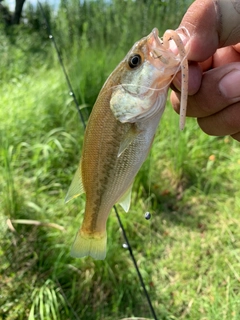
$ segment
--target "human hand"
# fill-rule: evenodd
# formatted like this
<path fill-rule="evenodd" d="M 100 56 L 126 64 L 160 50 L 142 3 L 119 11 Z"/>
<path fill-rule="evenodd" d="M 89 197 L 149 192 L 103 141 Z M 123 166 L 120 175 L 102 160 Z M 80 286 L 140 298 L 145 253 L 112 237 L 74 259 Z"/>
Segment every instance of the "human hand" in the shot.
<path fill-rule="evenodd" d="M 196 0 L 189 8 L 182 21 L 179 27 L 186 27 L 190 34 L 190 39 L 186 46 L 188 52 L 189 68 L 189 92 L 187 116 L 193 117 L 197 117 L 198 123 L 202 130 L 208 134 L 217 136 L 230 135 L 235 139 L 240 141 L 240 37 L 240 0 L 219 0 L 215 1 L 209 0 Z M 181 87 L 180 82 L 180 76 L 176 76 L 173 82 L 175 92 L 171 92 L 171 102 L 175 110 L 179 113 L 180 105 L 180 93 L 177 89 Z"/>

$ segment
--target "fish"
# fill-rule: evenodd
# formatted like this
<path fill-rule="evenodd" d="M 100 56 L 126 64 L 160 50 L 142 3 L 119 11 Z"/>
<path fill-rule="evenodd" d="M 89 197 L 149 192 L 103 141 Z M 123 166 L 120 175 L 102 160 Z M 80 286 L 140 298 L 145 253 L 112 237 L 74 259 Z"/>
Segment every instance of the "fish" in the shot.
<path fill-rule="evenodd" d="M 127 213 L 130 207 L 132 186 L 136 175 L 147 156 L 151 147 L 158 124 L 164 111 L 169 87 L 172 80 L 181 67 L 182 71 L 182 80 L 185 84 L 182 93 L 183 116 L 186 110 L 187 85 L 187 64 L 185 48 L 178 34 L 172 30 L 167 30 L 161 40 L 158 35 L 158 29 L 154 28 L 150 34 L 134 44 L 131 49 L 110 75 L 100 91 L 89 118 L 84 137 L 81 159 L 67 194 L 65 203 L 84 193 L 86 194 L 85 212 L 81 228 L 78 231 L 70 252 L 71 256 L 78 258 L 86 256 L 90 256 L 98 261 L 106 258 L 107 240 L 106 226 L 108 217 L 113 206 L 118 202 Z M 170 40 L 174 40 L 178 50 L 177 55 L 169 49 Z M 184 119 L 179 122 L 181 128 L 184 124 Z"/>

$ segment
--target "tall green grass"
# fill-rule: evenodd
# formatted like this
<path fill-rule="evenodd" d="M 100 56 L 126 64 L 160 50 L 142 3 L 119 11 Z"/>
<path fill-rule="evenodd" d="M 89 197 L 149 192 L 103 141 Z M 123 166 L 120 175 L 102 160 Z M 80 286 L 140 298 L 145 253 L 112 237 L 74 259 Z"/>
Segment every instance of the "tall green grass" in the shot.
<path fill-rule="evenodd" d="M 38 319 L 42 320 L 63 319 L 113 320 L 131 316 L 152 318 L 128 252 L 122 246 L 124 241 L 113 211 L 108 220 L 108 252 L 105 261 L 95 261 L 90 258 L 74 259 L 69 256 L 69 249 L 83 218 L 84 208 L 84 196 L 64 206 L 64 198 L 79 160 L 84 132 L 55 55 L 46 36 L 38 36 L 38 31 L 30 32 L 29 25 L 13 30 L 12 36 L 1 34 L 1 57 L 0 62 L 2 75 L 0 90 L 1 101 L 0 114 L 0 308 L 0 319 Z M 240 239 L 239 201 L 240 157 L 239 144 L 228 137 L 210 137 L 201 132 L 194 119 L 187 119 L 186 129 L 180 133 L 178 127 L 178 117 L 168 104 L 149 156 L 137 177 L 134 185 L 131 210 L 127 215 L 119 210 L 139 266 L 159 319 L 199 319 L 204 320 L 239 319 Z M 104 81 L 133 43 L 151 30 L 152 24 L 140 20 L 140 13 L 161 29 L 160 23 L 148 16 L 150 11 L 155 12 L 156 1 L 142 3 L 138 5 L 132 1 L 114 1 L 110 3 L 99 2 L 84 2 L 79 10 L 84 8 L 85 15 L 76 10 L 77 3 L 62 3 L 58 12 L 49 14 L 78 99 L 86 119 Z M 181 10 L 176 12 L 175 1 L 162 3 L 161 10 L 169 12 L 164 20 L 169 28 L 176 27 L 180 19 Z M 23 219 L 39 221 L 42 225 L 18 223 Z M 146 211 L 150 211 L 153 217 L 148 221 L 143 218 Z M 34 11 L 35 21 L 42 21 L 39 14 Z M 137 19 L 128 21 L 135 11 Z M 78 23 L 81 19 L 85 24 L 81 29 Z M 73 30 L 71 39 L 68 34 L 70 26 Z M 127 15 L 120 14 L 124 5 Z M 128 29 L 131 21 L 132 29 Z"/>

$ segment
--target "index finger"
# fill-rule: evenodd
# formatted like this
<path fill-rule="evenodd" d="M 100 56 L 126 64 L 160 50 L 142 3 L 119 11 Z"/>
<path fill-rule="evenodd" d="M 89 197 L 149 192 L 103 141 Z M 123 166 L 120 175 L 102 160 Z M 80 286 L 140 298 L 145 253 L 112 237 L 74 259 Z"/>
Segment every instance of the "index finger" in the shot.
<path fill-rule="evenodd" d="M 182 20 L 180 27 L 185 27 L 189 32 L 190 38 L 187 44 L 188 50 L 188 60 L 196 61 L 199 62 L 204 61 L 213 55 L 218 48 L 236 44 L 240 41 L 240 1 L 232 0 L 219 0 L 215 1 L 211 0 L 196 0 L 189 8 Z"/>

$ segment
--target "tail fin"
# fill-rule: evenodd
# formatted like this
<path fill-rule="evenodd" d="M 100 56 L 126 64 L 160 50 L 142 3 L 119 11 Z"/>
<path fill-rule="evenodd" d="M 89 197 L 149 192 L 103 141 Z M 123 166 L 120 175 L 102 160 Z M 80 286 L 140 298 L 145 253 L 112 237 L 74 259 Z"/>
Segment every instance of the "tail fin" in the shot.
<path fill-rule="evenodd" d="M 107 237 L 106 233 L 104 233 L 101 238 L 98 234 L 97 236 L 84 234 L 80 229 L 77 234 L 70 253 L 72 257 L 79 258 L 86 256 L 90 256 L 97 260 L 104 260 L 106 256 L 106 249 Z"/>

